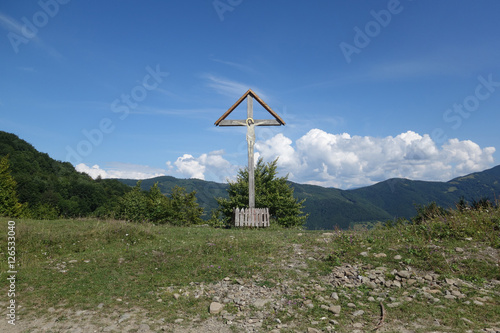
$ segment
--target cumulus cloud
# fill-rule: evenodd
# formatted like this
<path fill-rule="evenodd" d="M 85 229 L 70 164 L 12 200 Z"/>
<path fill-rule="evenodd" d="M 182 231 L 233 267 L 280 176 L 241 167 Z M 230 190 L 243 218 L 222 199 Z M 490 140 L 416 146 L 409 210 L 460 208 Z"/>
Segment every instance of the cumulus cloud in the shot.
<path fill-rule="evenodd" d="M 482 148 L 477 144 L 469 140 L 450 139 L 439 147 L 428 134 L 421 135 L 412 131 L 389 137 L 352 136 L 348 133 L 334 134 L 318 129 L 313 129 L 294 142 L 281 133 L 264 140 L 256 142 L 256 161 L 260 156 L 267 162 L 278 158 L 279 172 L 283 175 L 288 174 L 291 181 L 345 189 L 370 185 L 391 178 L 407 178 L 416 180 L 445 181 L 470 173 L 484 170 L 494 165 L 493 155 L 495 151 L 494 147 Z M 157 169 L 146 166 L 120 163 L 115 163 L 102 168 L 97 165 L 91 167 L 84 164 L 77 165 L 76 170 L 87 173 L 93 177 L 145 179 L 167 174 L 182 178 L 194 178 L 222 182 L 234 180 L 241 163 L 227 160 L 223 149 L 203 154 L 197 157 L 185 153 L 173 162 L 166 162 L 167 169 Z"/>
<path fill-rule="evenodd" d="M 193 178 L 214 180 L 224 182 L 229 178 L 233 178 L 237 171 L 238 167 L 222 157 L 224 153 L 223 149 L 218 151 L 214 151 L 207 154 L 203 154 L 199 157 L 195 157 L 189 154 L 185 154 L 177 159 L 173 164 L 176 168 L 175 172 L 186 178 Z M 167 166 L 172 166 L 172 162 L 167 162 Z"/>
<path fill-rule="evenodd" d="M 260 156 L 269 161 L 279 157 L 278 166 L 283 173 L 289 173 L 290 180 L 305 183 L 342 188 L 350 188 L 369 185 L 390 178 L 397 177 L 424 180 L 446 181 L 458 176 L 473 172 L 480 171 L 492 166 L 494 162 L 493 155 L 495 148 L 491 147 L 482 148 L 474 142 L 466 140 L 451 139 L 439 148 L 428 134 L 421 135 L 412 131 L 405 132 L 394 137 L 390 136 L 384 138 L 353 136 L 346 133 L 340 134 L 332 134 L 319 129 L 313 129 L 293 143 L 291 139 L 279 134 L 263 142 L 259 142 L 256 146 Z"/>
<path fill-rule="evenodd" d="M 91 167 L 83 163 L 78 164 L 75 168 L 77 171 L 86 173 L 90 175 L 94 179 L 99 176 L 102 178 L 109 178 L 132 179 L 145 179 L 163 176 L 166 174 L 166 170 L 157 168 L 152 168 L 148 166 L 125 163 L 115 162 L 108 164 L 106 168 L 102 168 L 98 165 L 94 165 Z"/>

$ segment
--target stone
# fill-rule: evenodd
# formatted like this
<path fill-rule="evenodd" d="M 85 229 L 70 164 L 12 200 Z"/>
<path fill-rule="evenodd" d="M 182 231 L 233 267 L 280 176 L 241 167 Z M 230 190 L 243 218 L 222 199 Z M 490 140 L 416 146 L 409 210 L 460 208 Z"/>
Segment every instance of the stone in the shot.
<path fill-rule="evenodd" d="M 137 333 L 146 333 L 151 332 L 150 326 L 146 324 L 141 324 L 138 329 Z"/>
<path fill-rule="evenodd" d="M 333 292 L 330 297 L 335 300 L 339 300 L 339 297 L 337 293 L 335 292 Z"/>
<path fill-rule="evenodd" d="M 384 253 L 377 253 L 379 254 L 375 254 L 374 257 L 379 258 L 384 258 L 388 256 Z"/>
<path fill-rule="evenodd" d="M 377 284 L 371 281 L 367 281 L 365 284 L 368 288 L 372 289 L 376 289 L 377 286 L 375 285 Z"/>
<path fill-rule="evenodd" d="M 476 300 L 473 301 L 473 302 L 475 305 L 482 306 L 484 305 L 484 303 L 480 301 Z"/>
<path fill-rule="evenodd" d="M 454 279 L 449 278 L 445 278 L 445 282 L 449 285 L 456 285 L 456 280 Z"/>
<path fill-rule="evenodd" d="M 417 282 L 417 280 L 413 279 L 408 279 L 407 282 L 408 286 L 411 286 Z"/>
<path fill-rule="evenodd" d="M 393 281 L 393 286 L 398 287 L 396 288 L 401 288 L 401 283 L 398 281 Z"/>
<path fill-rule="evenodd" d="M 118 323 L 121 323 L 126 320 L 130 318 L 131 316 L 131 314 L 127 313 L 124 314 L 119 318 Z"/>
<path fill-rule="evenodd" d="M 397 271 L 396 275 L 402 278 L 404 278 L 409 279 L 411 275 L 411 272 L 410 271 L 402 270 L 398 272 Z"/>
<path fill-rule="evenodd" d="M 368 252 L 361 252 L 360 255 L 364 257 L 367 257 L 368 256 Z"/>
<path fill-rule="evenodd" d="M 386 305 L 388 306 L 386 307 L 393 308 L 400 306 L 402 304 L 399 302 L 394 302 Z"/>
<path fill-rule="evenodd" d="M 210 314 L 217 314 L 221 312 L 224 307 L 224 305 L 220 303 L 216 302 L 212 302 L 210 305 Z"/>
<path fill-rule="evenodd" d="M 356 308 L 356 305 L 353 303 L 348 303 L 347 306 L 351 308 Z"/>
<path fill-rule="evenodd" d="M 455 250 L 455 251 L 459 253 L 463 253 L 464 251 L 464 249 L 460 247 L 456 247 Z"/>
<path fill-rule="evenodd" d="M 174 293 L 173 296 L 177 301 L 180 297 L 180 295 L 176 293 Z"/>
<path fill-rule="evenodd" d="M 321 331 L 317 329 L 309 327 L 308 326 L 307 332 L 310 333 L 321 333 Z"/>
<path fill-rule="evenodd" d="M 402 256 L 400 255 L 396 255 L 395 257 L 394 255 L 394 260 L 401 260 L 402 258 Z"/>
<path fill-rule="evenodd" d="M 273 301 L 272 299 L 257 299 L 253 304 L 254 307 L 261 309 L 265 307 L 265 305 Z"/>
<path fill-rule="evenodd" d="M 353 315 L 355 317 L 360 316 L 364 314 L 364 311 L 362 310 L 358 310 L 354 312 Z"/>
<path fill-rule="evenodd" d="M 180 318 L 176 319 L 175 318 L 174 323 L 180 323 L 184 321 L 184 319 Z"/>
<path fill-rule="evenodd" d="M 341 310 L 341 306 L 337 305 L 333 305 L 329 307 L 328 311 L 329 311 L 334 314 L 340 314 Z"/>

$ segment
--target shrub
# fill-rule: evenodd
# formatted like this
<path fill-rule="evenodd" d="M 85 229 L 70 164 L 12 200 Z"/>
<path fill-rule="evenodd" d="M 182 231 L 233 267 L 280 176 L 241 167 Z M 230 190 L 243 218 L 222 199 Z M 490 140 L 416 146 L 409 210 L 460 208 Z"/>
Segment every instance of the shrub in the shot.
<path fill-rule="evenodd" d="M 149 191 L 145 191 L 141 190 L 141 181 L 139 181 L 133 189 L 120 198 L 118 206 L 117 217 L 136 222 L 151 222 L 157 224 L 187 225 L 200 223 L 203 210 L 196 201 L 195 192 L 187 193 L 185 189 L 181 187 L 175 187 L 172 192 L 168 197 L 161 193 L 157 183 L 152 186 Z"/>

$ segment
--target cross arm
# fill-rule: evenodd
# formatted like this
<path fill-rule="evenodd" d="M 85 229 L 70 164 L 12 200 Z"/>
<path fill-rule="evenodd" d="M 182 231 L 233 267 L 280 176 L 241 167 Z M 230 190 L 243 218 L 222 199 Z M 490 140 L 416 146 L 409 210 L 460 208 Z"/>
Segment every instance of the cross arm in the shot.
<path fill-rule="evenodd" d="M 255 119 L 254 122 L 255 126 L 280 126 L 281 124 L 278 120 L 272 119 L 267 119 L 263 120 L 259 119 Z M 246 120 L 230 120 L 224 119 L 219 122 L 218 126 L 246 126 Z"/>

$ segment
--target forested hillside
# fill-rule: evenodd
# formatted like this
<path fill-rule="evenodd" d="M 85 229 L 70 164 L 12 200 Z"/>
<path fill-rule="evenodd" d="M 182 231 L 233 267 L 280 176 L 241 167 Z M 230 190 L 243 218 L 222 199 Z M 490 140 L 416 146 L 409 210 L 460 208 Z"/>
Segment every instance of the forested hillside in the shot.
<path fill-rule="evenodd" d="M 447 182 L 440 182 L 418 181 L 403 179 L 391 179 L 366 187 L 350 191 L 358 197 L 365 199 L 384 210 L 394 217 L 403 217 L 408 218 L 415 215 L 415 205 L 423 205 L 431 202 L 435 202 L 440 206 L 446 208 L 454 208 L 454 205 L 462 198 L 471 202 L 485 198 L 494 203 L 500 192 L 500 165 L 494 168 L 453 179 Z"/>
<path fill-rule="evenodd" d="M 130 187 L 111 179 L 94 180 L 86 174 L 78 172 L 70 163 L 57 161 L 53 159 L 47 154 L 39 152 L 30 144 L 13 134 L 0 131 L 0 156 L 8 156 L 11 175 L 17 183 L 16 191 L 19 201 L 29 206 L 37 218 L 43 218 L 48 216 L 36 216 L 46 214 L 56 214 L 66 217 L 72 217 L 87 216 L 91 214 L 104 215 L 116 205 L 118 197 L 130 191 Z"/>

